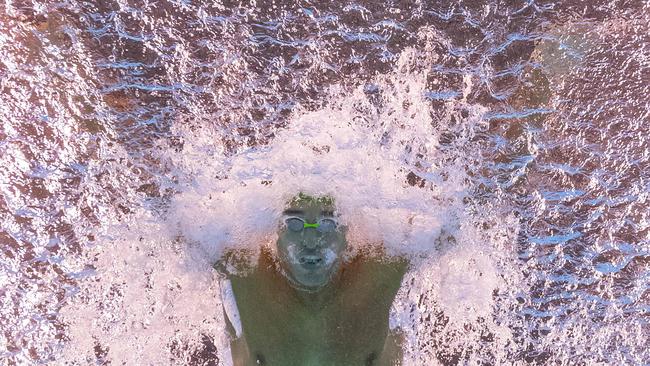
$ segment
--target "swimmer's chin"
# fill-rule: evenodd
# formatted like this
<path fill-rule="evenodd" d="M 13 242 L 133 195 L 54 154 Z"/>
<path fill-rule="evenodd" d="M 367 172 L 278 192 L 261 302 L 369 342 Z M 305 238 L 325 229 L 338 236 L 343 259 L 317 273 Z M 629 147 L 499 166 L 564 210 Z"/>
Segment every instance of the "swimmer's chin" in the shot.
<path fill-rule="evenodd" d="M 334 268 L 329 266 L 327 267 L 311 264 L 300 264 L 286 274 L 290 281 L 297 289 L 309 291 L 311 292 L 316 291 L 326 286 L 330 282 Z"/>

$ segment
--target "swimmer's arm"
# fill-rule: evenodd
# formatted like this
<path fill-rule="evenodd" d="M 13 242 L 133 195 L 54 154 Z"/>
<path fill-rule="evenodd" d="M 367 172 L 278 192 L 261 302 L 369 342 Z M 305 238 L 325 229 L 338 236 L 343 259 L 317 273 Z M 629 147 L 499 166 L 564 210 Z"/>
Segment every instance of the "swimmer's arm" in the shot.
<path fill-rule="evenodd" d="M 232 287 L 231 280 L 233 277 L 235 268 L 232 263 L 235 256 L 235 251 L 226 251 L 222 257 L 213 264 L 213 268 L 217 271 L 219 277 L 220 299 L 222 304 L 222 308 L 226 322 L 226 327 L 228 332 L 232 339 L 240 338 L 242 333 L 242 329 L 238 306 L 237 306 Z"/>
<path fill-rule="evenodd" d="M 403 342 L 403 335 L 396 331 L 389 331 L 385 341 L 383 350 L 379 359 L 377 363 L 378 366 L 398 366 L 402 364 L 403 354 L 402 348 Z"/>
<path fill-rule="evenodd" d="M 227 250 L 213 265 L 220 278 L 219 282 L 222 305 L 222 309 L 226 323 L 226 329 L 231 338 L 230 347 L 232 362 L 232 366 L 244 366 L 250 364 L 249 348 L 243 332 L 239 311 L 234 294 L 231 281 L 236 278 L 238 274 L 244 273 L 250 270 L 251 266 L 249 260 L 252 254 L 244 250 Z"/>
<path fill-rule="evenodd" d="M 219 283 L 222 306 L 227 322 L 229 332 L 233 338 L 240 338 L 243 332 L 241 318 L 232 287 L 231 280 L 229 279 L 222 279 Z"/>
<path fill-rule="evenodd" d="M 384 343 L 384 347 L 378 360 L 377 366 L 398 366 L 402 364 L 403 354 L 402 346 L 403 344 L 403 336 L 399 329 L 389 331 Z M 391 302 L 394 301 L 394 297 L 399 289 L 403 278 L 408 269 L 409 262 L 406 258 L 400 257 L 395 257 L 389 259 L 385 269 L 382 273 L 383 279 L 390 289 L 389 293 L 391 297 Z"/>
<path fill-rule="evenodd" d="M 226 325 L 226 329 L 230 337 L 230 354 L 233 366 L 244 366 L 249 364 L 248 356 L 249 358 L 248 345 L 244 336 L 239 312 L 234 295 L 230 279 L 224 277 L 219 282 L 222 305 L 222 309 Z M 218 271 L 217 265 L 224 265 L 221 263 L 217 262 L 214 267 Z"/>
<path fill-rule="evenodd" d="M 230 343 L 232 362 L 233 360 L 233 366 L 244 366 L 250 364 L 250 354 L 248 345 L 244 337 L 242 337 L 237 339 L 233 339 Z"/>
<path fill-rule="evenodd" d="M 230 336 L 230 354 L 232 362 L 232 366 L 245 366 L 249 364 L 249 354 L 250 354 L 248 345 L 244 336 L 236 337 L 236 332 L 228 317 L 224 310 L 224 316 L 226 320 L 226 327 L 228 332 Z"/>

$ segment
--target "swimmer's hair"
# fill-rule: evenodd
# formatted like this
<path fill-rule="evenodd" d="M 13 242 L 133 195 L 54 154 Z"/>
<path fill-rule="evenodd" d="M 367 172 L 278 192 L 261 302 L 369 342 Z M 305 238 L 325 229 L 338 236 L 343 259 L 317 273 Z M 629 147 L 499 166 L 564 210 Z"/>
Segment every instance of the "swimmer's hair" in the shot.
<path fill-rule="evenodd" d="M 306 194 L 304 192 L 300 192 L 290 199 L 287 203 L 288 206 L 306 205 L 313 204 L 318 204 L 328 206 L 334 206 L 335 202 L 333 197 L 329 195 L 325 195 L 316 197 Z"/>

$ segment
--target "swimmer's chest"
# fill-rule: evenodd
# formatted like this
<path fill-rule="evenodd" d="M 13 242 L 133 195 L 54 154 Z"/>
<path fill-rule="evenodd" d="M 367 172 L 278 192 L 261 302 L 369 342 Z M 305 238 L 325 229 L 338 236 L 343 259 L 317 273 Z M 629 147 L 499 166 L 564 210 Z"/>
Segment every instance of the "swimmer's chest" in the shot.
<path fill-rule="evenodd" d="M 388 281 L 376 272 L 376 264 L 371 264 L 342 279 L 340 287 L 326 301 L 313 303 L 307 302 L 273 281 L 273 277 L 267 277 L 260 273 L 252 276 L 233 280 L 233 287 L 242 322 L 249 360 L 246 364 L 317 366 L 377 365 L 376 361 L 381 355 L 388 330 L 388 313 L 401 278 Z"/>

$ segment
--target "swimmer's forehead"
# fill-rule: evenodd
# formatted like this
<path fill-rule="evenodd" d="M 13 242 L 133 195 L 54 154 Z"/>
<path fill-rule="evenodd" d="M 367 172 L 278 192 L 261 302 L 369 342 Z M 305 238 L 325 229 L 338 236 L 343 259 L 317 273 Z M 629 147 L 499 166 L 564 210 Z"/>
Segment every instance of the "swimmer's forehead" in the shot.
<path fill-rule="evenodd" d="M 283 211 L 283 215 L 305 215 L 309 213 L 313 213 L 315 212 L 322 216 L 335 216 L 335 209 L 332 207 L 289 207 Z"/>

